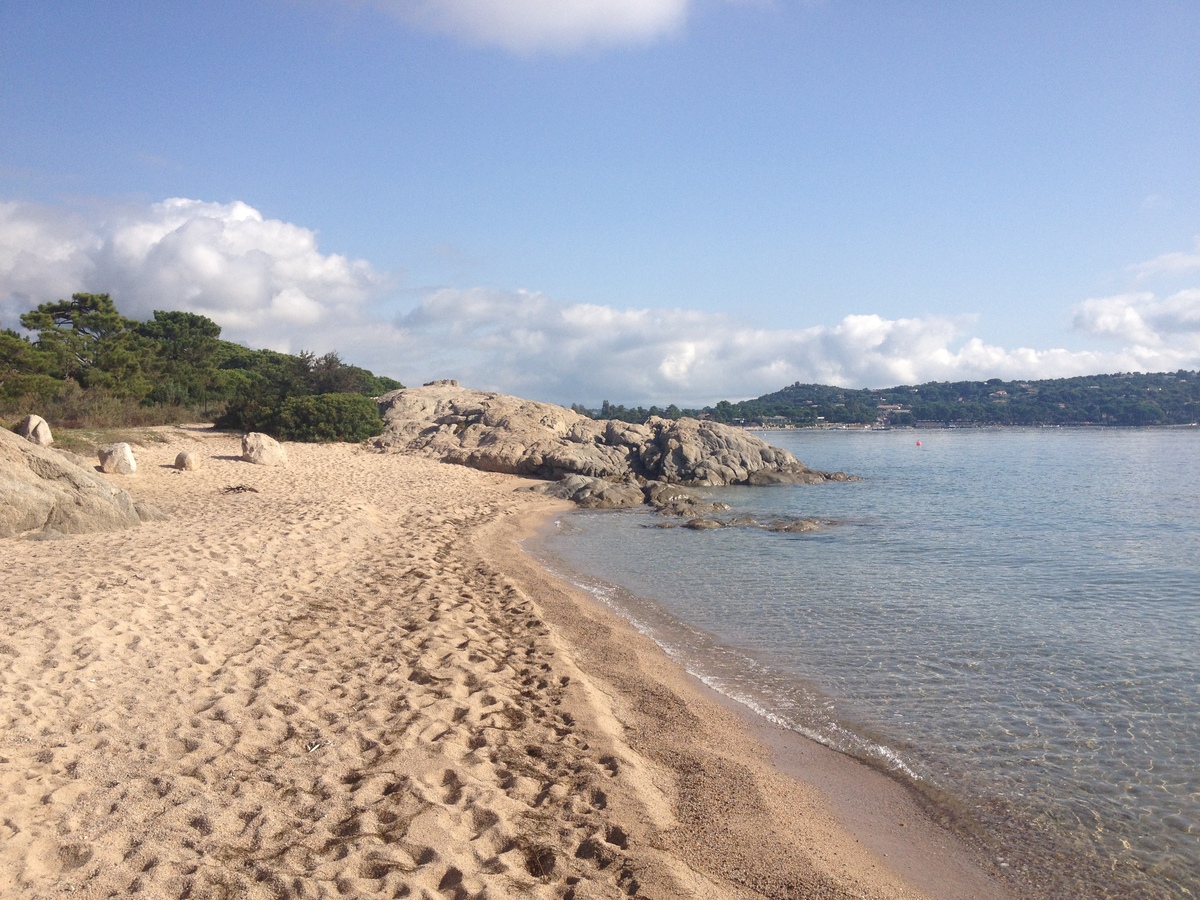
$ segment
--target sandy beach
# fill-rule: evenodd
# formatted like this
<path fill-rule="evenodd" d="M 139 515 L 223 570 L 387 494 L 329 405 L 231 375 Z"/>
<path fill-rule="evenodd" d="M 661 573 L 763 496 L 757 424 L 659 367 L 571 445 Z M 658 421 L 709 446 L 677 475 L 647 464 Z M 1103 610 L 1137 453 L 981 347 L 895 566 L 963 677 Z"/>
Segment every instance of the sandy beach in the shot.
<path fill-rule="evenodd" d="M 139 473 L 110 479 L 165 515 L 134 530 L 42 541 L 3 540 L 4 586 L 0 601 L 0 897 L 298 898 L 303 897 L 1003 898 L 1010 895 L 961 840 L 934 823 L 907 789 L 880 773 L 749 716 L 709 693 L 623 620 L 540 569 L 517 543 L 567 504 L 518 490 L 528 481 L 350 445 L 289 444 L 286 469 L 244 464 L 236 437 L 187 426 L 158 430 L 163 441 L 136 448 Z M 182 449 L 201 454 L 201 470 L 181 473 L 170 465 Z"/>

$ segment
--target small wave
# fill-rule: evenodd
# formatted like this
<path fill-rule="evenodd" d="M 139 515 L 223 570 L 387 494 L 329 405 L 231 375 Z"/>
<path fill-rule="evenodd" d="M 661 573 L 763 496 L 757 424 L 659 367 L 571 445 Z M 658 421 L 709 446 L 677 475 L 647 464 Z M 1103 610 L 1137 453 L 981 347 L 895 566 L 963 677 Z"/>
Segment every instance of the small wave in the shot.
<path fill-rule="evenodd" d="M 850 730 L 834 722 L 824 724 L 835 737 L 814 727 L 810 727 L 775 712 L 754 697 L 731 688 L 720 678 L 707 674 L 691 666 L 685 666 L 688 673 L 716 692 L 744 706 L 771 723 L 794 732 L 838 752 L 857 758 L 866 758 L 882 762 L 890 771 L 899 772 L 916 782 L 924 782 L 924 778 L 912 769 L 895 750 L 883 744 L 870 741 Z"/>
<path fill-rule="evenodd" d="M 626 621 L 641 634 L 651 639 L 668 657 L 682 666 L 686 672 L 714 691 L 743 706 L 770 722 L 845 755 L 883 764 L 889 771 L 900 773 L 916 782 L 926 782 L 924 778 L 911 767 L 896 750 L 884 744 L 869 740 L 833 720 L 816 725 L 804 723 L 778 713 L 763 700 L 731 687 L 727 681 L 705 669 L 695 659 L 694 654 L 666 639 L 661 631 L 634 613 L 629 602 L 621 602 L 620 598 L 628 593 L 622 588 L 582 574 L 550 558 L 545 548 L 533 554 L 551 574 L 582 590 Z M 711 649 L 739 657 L 737 664 L 752 671 L 762 669 L 761 665 L 749 659 L 741 659 L 739 654 L 718 645 Z M 628 600 L 648 600 L 629 595 Z M 554 527 L 561 527 L 557 520 Z"/>

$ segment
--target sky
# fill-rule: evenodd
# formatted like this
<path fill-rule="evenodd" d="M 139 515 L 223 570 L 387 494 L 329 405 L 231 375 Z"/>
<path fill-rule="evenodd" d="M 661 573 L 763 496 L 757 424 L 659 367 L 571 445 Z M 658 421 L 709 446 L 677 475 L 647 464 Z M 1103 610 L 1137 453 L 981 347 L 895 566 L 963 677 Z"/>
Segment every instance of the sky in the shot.
<path fill-rule="evenodd" d="M 1030 379 L 1110 372 L 1200 369 L 1200 4 L 1194 0 L 954 2 L 827 0 L 107 0 L 0 4 L 0 327 L 17 327 L 20 313 L 79 291 L 110 293 L 125 316 L 147 319 L 156 308 L 189 310 L 214 318 L 226 338 L 260 348 L 328 353 L 412 385 L 439 378 L 552 402 L 698 405 L 757 396 L 799 381 L 867 388 L 945 380 Z"/>

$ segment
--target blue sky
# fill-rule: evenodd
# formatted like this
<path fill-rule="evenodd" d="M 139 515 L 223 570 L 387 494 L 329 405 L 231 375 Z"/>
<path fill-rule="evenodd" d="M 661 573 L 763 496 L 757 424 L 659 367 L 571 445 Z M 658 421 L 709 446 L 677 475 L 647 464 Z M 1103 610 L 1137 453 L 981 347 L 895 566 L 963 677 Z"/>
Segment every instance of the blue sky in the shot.
<path fill-rule="evenodd" d="M 902 382 L 1200 368 L 1200 5 L 1193 2 L 929 3 L 754 0 L 265 0 L 174 2 L 0 4 L 0 323 L 12 327 L 21 311 L 78 290 L 109 291 L 129 316 L 172 307 L 210 314 L 233 340 L 288 350 L 338 350 L 346 359 L 415 384 L 439 376 L 555 402 L 700 403 L 758 395 L 798 380 L 881 387 Z"/>

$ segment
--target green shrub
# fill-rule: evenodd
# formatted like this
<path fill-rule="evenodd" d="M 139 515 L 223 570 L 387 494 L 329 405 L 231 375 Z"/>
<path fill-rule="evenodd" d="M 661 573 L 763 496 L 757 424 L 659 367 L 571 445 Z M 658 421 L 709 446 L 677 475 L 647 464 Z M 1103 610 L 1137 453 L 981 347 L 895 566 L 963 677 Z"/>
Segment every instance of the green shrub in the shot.
<path fill-rule="evenodd" d="M 278 429 L 278 414 L 276 409 L 259 398 L 242 396 L 226 404 L 224 411 L 214 419 L 214 426 L 220 430 L 273 433 Z"/>
<path fill-rule="evenodd" d="M 19 420 L 29 413 L 40 415 L 56 430 L 63 428 L 92 428 L 143 427 L 209 420 L 204 411 L 191 406 L 162 404 L 150 406 L 131 398 L 118 396 L 101 387 L 84 388 L 74 381 L 46 379 L 42 376 L 17 376 L 8 380 L 0 394 L 0 420 Z"/>
<path fill-rule="evenodd" d="M 371 398 L 358 394 L 330 393 L 287 398 L 279 408 L 274 430 L 275 436 L 283 440 L 314 442 L 336 441 L 359 442 L 382 433 L 384 426 L 376 403 Z"/>

